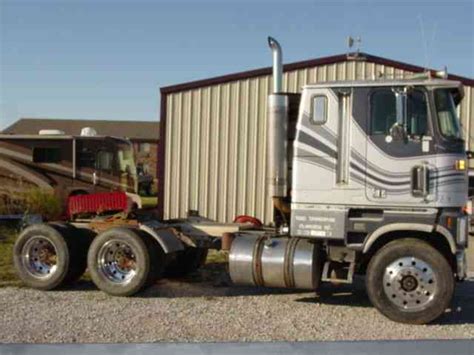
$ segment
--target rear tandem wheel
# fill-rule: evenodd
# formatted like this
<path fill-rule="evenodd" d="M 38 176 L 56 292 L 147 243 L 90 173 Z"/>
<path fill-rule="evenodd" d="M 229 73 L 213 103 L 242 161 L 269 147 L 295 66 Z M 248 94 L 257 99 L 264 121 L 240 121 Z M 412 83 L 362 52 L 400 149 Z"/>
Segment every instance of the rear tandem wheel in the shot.
<path fill-rule="evenodd" d="M 13 252 L 14 266 L 19 277 L 27 286 L 38 289 L 45 290 L 51 290 L 66 285 L 75 281 L 84 273 L 86 266 L 87 249 L 90 243 L 90 236 L 86 235 L 70 225 L 59 223 L 52 223 L 48 224 L 37 224 L 27 227 L 18 237 L 15 243 Z"/>
<path fill-rule="evenodd" d="M 159 244 L 150 236 L 144 232 L 139 230 L 128 228 L 118 227 L 109 229 L 96 237 L 89 248 L 88 257 L 88 266 L 89 272 L 94 283 L 98 288 L 107 293 L 116 296 L 130 296 L 136 293 L 155 282 L 162 274 L 164 266 L 164 253 Z"/>

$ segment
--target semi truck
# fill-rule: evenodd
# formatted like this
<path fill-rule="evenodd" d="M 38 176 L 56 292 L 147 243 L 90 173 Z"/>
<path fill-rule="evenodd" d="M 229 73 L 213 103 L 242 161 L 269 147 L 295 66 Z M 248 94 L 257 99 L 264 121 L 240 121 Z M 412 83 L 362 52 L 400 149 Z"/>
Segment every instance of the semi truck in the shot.
<path fill-rule="evenodd" d="M 469 220 L 472 208 L 467 195 L 467 155 L 455 108 L 464 95 L 460 82 L 448 80 L 441 72 L 405 79 L 382 79 L 375 81 L 329 82 L 305 86 L 300 94 L 282 92 L 282 50 L 277 40 L 268 38 L 273 58 L 273 91 L 268 98 L 267 133 L 267 197 L 273 201 L 273 222 L 263 225 L 250 216 L 241 216 L 233 223 L 218 223 L 199 216 L 199 211 L 189 211 L 187 218 L 164 220 L 149 216 L 108 220 L 100 219 L 72 223 L 64 222 L 31 225 L 22 231 L 14 247 L 14 264 L 21 279 L 31 287 L 47 290 L 53 289 L 78 279 L 87 267 L 95 286 L 112 296 L 131 296 L 164 275 L 189 273 L 201 265 L 209 249 L 228 250 L 228 271 L 233 284 L 302 289 L 317 291 L 322 283 L 352 283 L 356 275 L 363 276 L 370 301 L 385 317 L 398 322 L 422 324 L 434 321 L 450 306 L 456 283 L 465 279 Z"/>

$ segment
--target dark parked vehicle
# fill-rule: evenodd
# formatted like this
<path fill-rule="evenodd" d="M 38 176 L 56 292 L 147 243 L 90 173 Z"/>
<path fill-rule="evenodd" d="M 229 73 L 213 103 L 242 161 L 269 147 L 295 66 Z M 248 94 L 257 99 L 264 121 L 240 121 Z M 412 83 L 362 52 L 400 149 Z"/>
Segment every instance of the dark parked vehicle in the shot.
<path fill-rule="evenodd" d="M 146 171 L 145 170 L 141 164 L 137 165 L 138 187 L 138 193 L 142 195 L 149 196 L 151 196 L 153 191 L 152 192 L 153 182 L 153 176 Z"/>

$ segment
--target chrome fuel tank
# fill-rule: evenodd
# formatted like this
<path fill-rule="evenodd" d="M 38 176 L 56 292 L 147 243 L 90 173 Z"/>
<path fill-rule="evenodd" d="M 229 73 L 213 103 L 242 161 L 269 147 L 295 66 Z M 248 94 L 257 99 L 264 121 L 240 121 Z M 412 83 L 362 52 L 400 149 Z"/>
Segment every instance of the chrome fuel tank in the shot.
<path fill-rule="evenodd" d="M 240 235 L 233 240 L 229 256 L 229 270 L 231 279 L 235 284 L 271 287 L 278 287 L 304 289 L 316 289 L 319 285 L 322 269 L 322 256 L 320 245 L 309 240 L 300 238 L 269 238 L 262 236 L 258 236 L 250 235 Z"/>

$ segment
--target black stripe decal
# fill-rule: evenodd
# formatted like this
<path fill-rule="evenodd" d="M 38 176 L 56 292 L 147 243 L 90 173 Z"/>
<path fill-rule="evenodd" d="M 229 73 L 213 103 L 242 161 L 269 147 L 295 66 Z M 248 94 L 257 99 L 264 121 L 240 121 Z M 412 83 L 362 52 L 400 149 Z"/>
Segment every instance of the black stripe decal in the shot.
<path fill-rule="evenodd" d="M 360 172 L 373 180 L 377 181 L 380 183 L 385 184 L 391 186 L 399 186 L 410 185 L 410 180 L 406 180 L 401 182 L 395 182 L 382 179 L 375 176 L 366 171 L 355 164 L 354 163 L 350 163 L 351 168 Z"/>
<path fill-rule="evenodd" d="M 304 132 L 300 131 L 299 134 L 299 141 L 312 147 L 326 154 L 326 155 L 337 159 L 337 153 L 333 149 L 322 143 L 313 137 Z M 359 167 L 355 163 L 351 162 L 350 166 L 364 175 L 380 183 L 385 184 L 389 186 L 401 186 L 410 184 L 410 181 L 408 180 L 400 182 L 394 182 L 377 177 L 370 173 L 365 171 L 366 169 Z M 308 152 L 306 152 L 310 155 L 314 155 Z"/>
<path fill-rule="evenodd" d="M 312 147 L 326 154 L 326 155 L 337 159 L 337 155 L 336 151 L 304 132 L 300 130 L 299 135 L 299 139 L 297 140 Z M 314 154 L 308 152 L 309 156 L 314 156 Z"/>
<path fill-rule="evenodd" d="M 335 173 L 335 164 L 329 162 L 323 158 L 319 157 L 306 157 L 301 160 L 307 163 L 321 167 L 331 172 Z M 376 188 L 384 189 L 384 190 L 388 191 L 393 194 L 400 193 L 407 193 L 411 191 L 410 187 L 402 188 L 387 189 L 387 187 L 376 183 L 371 183 L 370 185 Z M 355 174 L 353 169 L 350 174 L 350 178 L 355 181 L 364 186 L 366 183 L 364 179 Z M 362 170 L 358 172 L 363 176 L 366 176 Z M 319 161 L 314 161 L 313 159 L 317 159 Z"/>
<path fill-rule="evenodd" d="M 390 186 L 402 186 L 411 184 L 411 180 L 410 173 L 403 174 L 404 176 L 401 176 L 397 174 L 390 174 L 385 171 L 381 170 L 365 159 L 356 150 L 352 150 L 350 155 L 362 165 L 367 164 L 380 175 L 384 175 L 386 179 L 381 178 L 376 176 L 369 172 L 368 168 L 363 168 L 353 162 L 349 163 L 351 167 L 369 178 L 380 183 Z M 335 150 L 318 140 L 314 137 L 302 131 L 299 131 L 299 141 L 316 149 L 329 156 L 337 159 L 337 153 Z M 430 176 L 430 180 L 436 180 L 454 176 L 461 176 L 465 174 L 462 172 L 458 172 L 452 173 L 451 167 L 444 167 L 438 172 L 434 172 L 432 176 Z M 395 182 L 387 179 L 396 178 L 400 178 L 406 176 L 406 180 Z M 301 150 L 310 156 L 314 156 L 314 154 L 307 152 L 303 149 Z M 441 174 L 441 171 L 443 171 L 448 170 L 446 174 Z"/>

